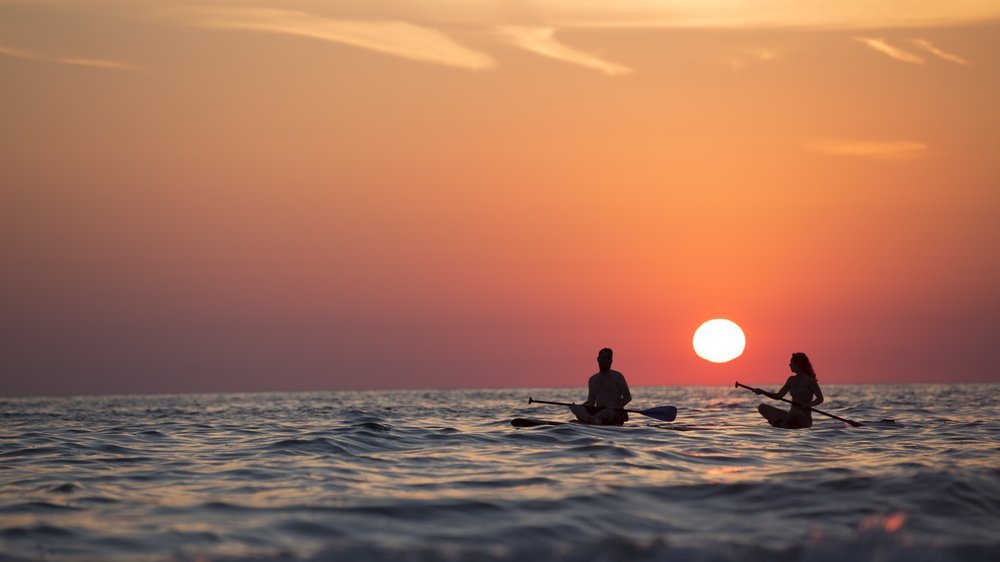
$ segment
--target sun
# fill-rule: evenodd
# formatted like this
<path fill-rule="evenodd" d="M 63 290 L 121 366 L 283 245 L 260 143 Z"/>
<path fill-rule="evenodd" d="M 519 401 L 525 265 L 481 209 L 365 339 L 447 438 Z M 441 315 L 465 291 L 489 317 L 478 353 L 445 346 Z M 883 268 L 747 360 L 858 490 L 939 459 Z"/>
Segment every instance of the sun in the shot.
<path fill-rule="evenodd" d="M 693 345 L 696 354 L 702 358 L 715 363 L 724 363 L 739 357 L 745 349 L 746 339 L 743 330 L 735 323 L 726 319 L 713 319 L 705 322 L 694 332 Z"/>

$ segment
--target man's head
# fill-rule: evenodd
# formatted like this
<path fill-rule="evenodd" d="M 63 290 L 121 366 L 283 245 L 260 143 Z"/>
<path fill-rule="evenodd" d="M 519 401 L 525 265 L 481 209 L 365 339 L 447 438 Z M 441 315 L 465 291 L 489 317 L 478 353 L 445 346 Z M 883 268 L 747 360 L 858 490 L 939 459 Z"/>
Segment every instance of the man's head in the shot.
<path fill-rule="evenodd" d="M 598 354 L 597 359 L 599 366 L 602 371 L 606 371 L 610 369 L 613 359 L 613 353 L 612 349 L 606 347 L 600 350 Z"/>

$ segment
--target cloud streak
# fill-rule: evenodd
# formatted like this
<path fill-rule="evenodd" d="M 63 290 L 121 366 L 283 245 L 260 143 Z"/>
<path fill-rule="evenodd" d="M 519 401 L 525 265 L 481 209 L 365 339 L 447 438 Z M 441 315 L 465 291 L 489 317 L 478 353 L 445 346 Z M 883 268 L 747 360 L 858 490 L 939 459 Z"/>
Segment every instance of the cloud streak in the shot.
<path fill-rule="evenodd" d="M 924 60 L 918 55 L 890 45 L 882 38 L 858 37 L 853 37 L 854 40 L 866 45 L 870 48 L 891 58 L 904 62 L 915 64 L 924 64 Z"/>
<path fill-rule="evenodd" d="M 503 3 L 506 9 L 498 10 L 496 0 L 423 0 L 421 6 L 432 6 L 431 12 L 447 14 L 448 21 L 545 26 L 560 28 L 679 28 L 746 29 L 820 29 L 853 30 L 899 28 L 913 29 L 954 26 L 1000 21 L 1000 3 L 988 0 L 951 0 L 945 3 L 938 0 L 840 0 L 836 2 L 806 2 L 795 0 L 536 0 Z M 496 22 L 498 14 L 515 14 L 518 21 Z"/>
<path fill-rule="evenodd" d="M 768 48 L 759 47 L 755 48 L 748 48 L 742 49 L 726 58 L 722 58 L 722 62 L 730 66 L 734 73 L 738 73 L 744 69 L 754 64 L 768 63 L 781 57 L 782 55 L 778 50 Z"/>
<path fill-rule="evenodd" d="M 77 66 L 82 66 L 102 69 L 135 72 L 141 72 L 140 68 L 130 64 L 118 61 L 102 59 L 56 56 L 49 55 L 29 50 L 0 45 L 0 55 L 26 60 Z"/>
<path fill-rule="evenodd" d="M 922 156 L 929 147 L 924 143 L 912 141 L 867 141 L 836 139 L 817 139 L 807 143 L 808 148 L 819 153 L 836 156 L 848 156 L 884 160 L 910 160 Z"/>
<path fill-rule="evenodd" d="M 915 39 L 911 41 L 919 47 L 926 51 L 943 60 L 962 65 L 970 65 L 970 63 L 965 59 L 957 55 L 945 52 L 933 45 L 930 41 L 922 39 Z"/>
<path fill-rule="evenodd" d="M 238 8 L 206 8 L 183 10 L 183 14 L 189 25 L 208 28 L 256 31 L 296 36 L 353 46 L 416 61 L 475 70 L 490 68 L 496 65 L 490 56 L 465 47 L 438 30 L 399 21 L 357 21 L 333 19 L 304 12 L 272 9 Z"/>
<path fill-rule="evenodd" d="M 618 75 L 632 73 L 631 69 L 622 65 L 604 60 L 594 55 L 577 50 L 558 41 L 554 36 L 556 29 L 549 27 L 501 26 L 497 32 L 510 43 L 525 50 L 548 58 L 597 70 L 609 75 Z"/>

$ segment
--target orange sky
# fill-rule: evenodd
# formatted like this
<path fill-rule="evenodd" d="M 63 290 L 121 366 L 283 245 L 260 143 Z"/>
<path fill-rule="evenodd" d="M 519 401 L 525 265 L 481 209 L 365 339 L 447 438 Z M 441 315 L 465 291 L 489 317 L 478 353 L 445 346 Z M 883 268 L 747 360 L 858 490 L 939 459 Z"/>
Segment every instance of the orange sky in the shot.
<path fill-rule="evenodd" d="M 775 383 L 784 379 L 791 351 L 809 352 L 822 382 L 998 381 L 993 353 L 1000 310 L 1000 191 L 1000 7 L 994 2 L 836 2 L 816 9 L 797 2 L 557 1 L 177 1 L 0 1 L 0 329 L 0 395 L 37 394 L 584 385 L 600 346 L 615 347 L 617 367 L 633 385 Z M 690 338 L 701 321 L 727 317 L 742 325 L 749 339 L 745 356 L 722 366 L 695 357 Z"/>

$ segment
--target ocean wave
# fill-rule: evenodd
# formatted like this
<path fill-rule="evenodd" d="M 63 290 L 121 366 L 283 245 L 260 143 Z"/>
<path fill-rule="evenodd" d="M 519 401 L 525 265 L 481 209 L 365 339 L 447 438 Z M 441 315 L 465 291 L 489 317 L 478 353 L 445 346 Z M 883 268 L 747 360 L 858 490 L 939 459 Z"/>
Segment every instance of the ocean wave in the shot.
<path fill-rule="evenodd" d="M 622 428 L 572 424 L 514 429 L 509 418 L 542 414 L 564 421 L 570 413 L 558 408 L 534 409 L 524 404 L 526 395 L 556 395 L 557 390 L 438 391 L 179 396 L 3 400 L 0 451 L 0 560 L 262 561 L 371 560 L 687 561 L 995 560 L 1000 551 L 1000 428 L 995 400 L 968 407 L 963 399 L 998 390 L 993 387 L 825 387 L 836 411 L 863 421 L 894 417 L 900 424 L 868 423 L 860 428 L 817 417 L 812 430 L 774 430 L 755 412 L 758 397 L 712 387 L 634 389 L 637 402 L 681 405 L 678 421 L 667 424 L 636 415 Z"/>
<path fill-rule="evenodd" d="M 862 532 L 846 539 L 832 539 L 819 535 L 805 545 L 782 548 L 771 548 L 735 540 L 723 541 L 713 546 L 694 546 L 679 544 L 660 538 L 637 541 L 624 537 L 612 536 L 596 540 L 557 545 L 542 542 L 532 543 L 532 539 L 543 539 L 540 529 L 528 529 L 524 535 L 528 544 L 492 544 L 480 545 L 442 541 L 426 544 L 379 545 L 375 544 L 359 545 L 349 540 L 336 540 L 312 555 L 301 557 L 278 553 L 268 556 L 238 557 L 205 557 L 201 555 L 178 558 L 184 561 L 203 560 L 207 562 L 282 561 L 318 562 L 335 560 L 377 562 L 439 562 L 556 562 L 586 560 L 600 562 L 744 562 L 841 562 L 845 560 L 862 560 L 884 562 L 993 562 L 1000 551 L 1000 542 L 966 547 L 931 546 L 908 535 L 874 531 Z"/>

